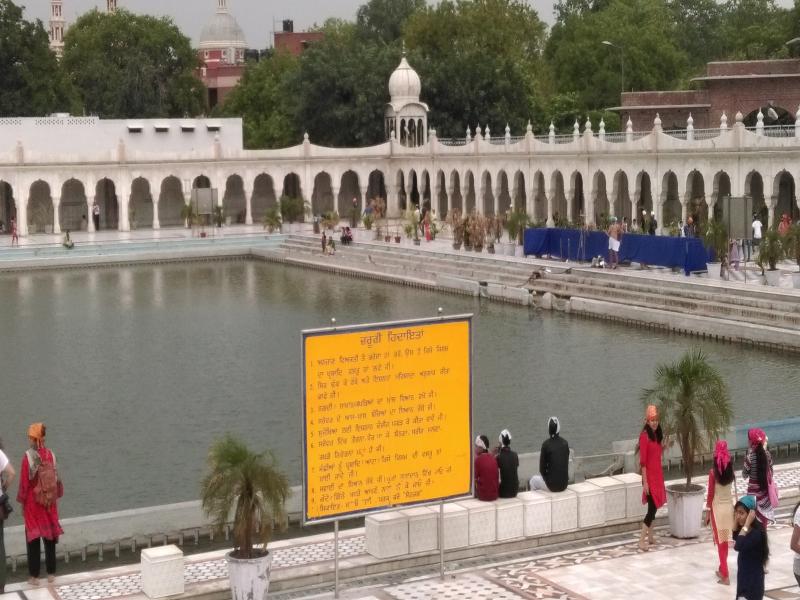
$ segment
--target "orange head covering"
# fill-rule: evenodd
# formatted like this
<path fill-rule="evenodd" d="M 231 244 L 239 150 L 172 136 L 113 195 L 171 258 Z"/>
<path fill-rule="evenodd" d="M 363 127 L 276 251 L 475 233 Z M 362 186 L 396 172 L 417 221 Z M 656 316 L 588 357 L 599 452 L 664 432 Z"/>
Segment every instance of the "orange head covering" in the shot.
<path fill-rule="evenodd" d="M 41 446 L 44 440 L 45 436 L 46 428 L 44 424 L 40 422 L 29 425 L 28 431 L 28 436 L 30 440 L 34 442 L 39 446 Z"/>
<path fill-rule="evenodd" d="M 649 405 L 646 410 L 646 420 L 653 420 L 658 418 L 658 413 L 657 409 L 655 405 Z"/>

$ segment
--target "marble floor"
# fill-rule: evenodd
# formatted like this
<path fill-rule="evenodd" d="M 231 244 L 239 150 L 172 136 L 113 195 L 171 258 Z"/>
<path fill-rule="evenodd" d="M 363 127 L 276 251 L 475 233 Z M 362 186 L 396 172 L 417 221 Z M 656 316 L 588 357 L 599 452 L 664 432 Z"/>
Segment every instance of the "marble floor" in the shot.
<path fill-rule="evenodd" d="M 659 532 L 659 546 L 646 553 L 637 549 L 635 535 L 616 542 L 480 568 L 447 573 L 444 582 L 438 577 L 418 578 L 391 585 L 344 589 L 339 596 L 349 600 L 432 600 L 442 598 L 477 598 L 587 600 L 616 600 L 620 599 L 665 600 L 687 599 L 728 600 L 733 598 L 735 592 L 736 552 L 731 551 L 729 558 L 732 584 L 729 588 L 716 583 L 714 572 L 717 567 L 716 552 L 706 529 L 700 539 L 685 541 L 669 538 L 666 531 Z M 772 557 L 767 578 L 767 598 L 775 600 L 800 600 L 800 592 L 792 572 L 793 553 L 788 549 L 791 532 L 787 516 L 769 531 Z M 311 598 L 332 598 L 333 594 L 327 592 Z"/>

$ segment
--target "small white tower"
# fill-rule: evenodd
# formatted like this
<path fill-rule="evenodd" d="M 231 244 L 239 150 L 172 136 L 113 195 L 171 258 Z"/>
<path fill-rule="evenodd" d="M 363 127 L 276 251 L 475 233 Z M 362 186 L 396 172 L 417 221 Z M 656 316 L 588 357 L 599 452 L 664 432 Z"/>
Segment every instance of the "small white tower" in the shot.
<path fill-rule="evenodd" d="M 63 14 L 63 9 L 62 0 L 51 0 L 51 12 L 49 24 L 49 30 L 50 48 L 56 55 L 59 59 L 63 56 L 65 25 L 65 20 Z"/>
<path fill-rule="evenodd" d="M 110 15 L 111 14 L 115 13 L 117 9 L 117 0 L 107 0 L 107 11 Z"/>
<path fill-rule="evenodd" d="M 421 146 L 427 143 L 427 133 L 428 129 L 427 118 L 429 110 L 428 106 L 420 101 L 421 85 L 420 77 L 408 63 L 404 52 L 401 62 L 391 76 L 389 82 L 390 101 L 387 105 L 385 112 L 385 127 L 387 140 L 391 138 L 391 132 L 395 132 L 395 137 L 403 146 L 414 147 Z"/>

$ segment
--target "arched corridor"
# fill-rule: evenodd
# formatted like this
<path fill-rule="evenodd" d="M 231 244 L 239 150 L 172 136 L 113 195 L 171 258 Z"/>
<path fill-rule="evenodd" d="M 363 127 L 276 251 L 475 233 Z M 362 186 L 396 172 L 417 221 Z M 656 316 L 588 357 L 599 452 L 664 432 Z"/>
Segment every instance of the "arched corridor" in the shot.
<path fill-rule="evenodd" d="M 61 192 L 61 199 L 59 207 L 59 222 L 61 231 L 82 231 L 88 229 L 88 210 L 86 194 L 83 183 L 75 179 L 69 179 L 63 184 Z"/>
<path fill-rule="evenodd" d="M 180 179 L 174 176 L 169 176 L 162 181 L 160 188 L 158 207 L 159 226 L 164 227 L 176 227 L 185 225 L 185 220 L 182 213 L 185 207 L 183 189 Z"/>

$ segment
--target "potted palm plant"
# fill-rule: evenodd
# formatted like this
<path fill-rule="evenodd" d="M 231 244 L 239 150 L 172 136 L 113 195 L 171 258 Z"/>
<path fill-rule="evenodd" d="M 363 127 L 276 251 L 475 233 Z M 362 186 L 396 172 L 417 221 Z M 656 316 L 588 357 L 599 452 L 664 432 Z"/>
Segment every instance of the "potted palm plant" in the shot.
<path fill-rule="evenodd" d="M 208 470 L 201 484 L 202 507 L 205 513 L 220 530 L 232 520 L 233 550 L 226 555 L 233 600 L 266 600 L 272 556 L 266 548 L 274 523 L 285 525 L 285 501 L 289 494 L 289 485 L 285 474 L 280 470 L 272 453 L 268 450 L 262 453 L 253 452 L 245 443 L 228 433 L 212 445 L 208 457 Z"/>
<path fill-rule="evenodd" d="M 509 213 L 506 220 L 506 227 L 511 248 L 509 254 L 514 256 L 517 252 L 517 244 L 521 245 L 525 228 L 532 222 L 529 216 L 523 209 L 519 208 Z"/>
<path fill-rule="evenodd" d="M 777 263 L 785 257 L 786 253 L 786 246 L 785 241 L 779 233 L 776 228 L 772 227 L 766 231 L 760 243 L 757 263 L 766 279 L 768 285 L 775 286 L 779 284 L 781 274 L 777 267 Z M 765 264 L 768 268 L 765 273 Z"/>
<path fill-rule="evenodd" d="M 786 256 L 794 258 L 798 266 L 800 266 L 800 223 L 796 223 L 791 226 L 785 240 L 785 244 Z M 793 288 L 800 288 L 800 272 L 792 272 Z"/>
<path fill-rule="evenodd" d="M 718 279 L 721 272 L 720 265 L 723 257 L 727 255 L 729 238 L 727 228 L 722 222 L 713 219 L 707 223 L 703 236 L 704 244 L 707 249 L 713 251 L 714 257 L 714 262 L 708 265 L 707 271 L 709 276 Z"/>
<path fill-rule="evenodd" d="M 460 250 L 464 240 L 464 224 L 461 212 L 459 209 L 453 209 L 447 216 L 447 222 L 451 229 L 453 237 L 452 246 L 454 250 Z"/>
<path fill-rule="evenodd" d="M 279 209 L 276 205 L 268 209 L 264 215 L 263 224 L 264 228 L 270 233 L 274 233 L 276 231 L 281 232 L 282 221 Z"/>
<path fill-rule="evenodd" d="M 655 404 L 658 408 L 666 439 L 677 440 L 681 455 L 685 483 L 671 485 L 666 487 L 670 532 L 677 538 L 691 538 L 699 536 L 704 498 L 704 486 L 692 483 L 697 451 L 710 451 L 714 443 L 728 431 L 732 417 L 729 391 L 720 374 L 700 349 L 687 351 L 676 363 L 658 365 L 655 372 L 655 386 L 642 391 L 641 399 L 644 405 Z"/>

